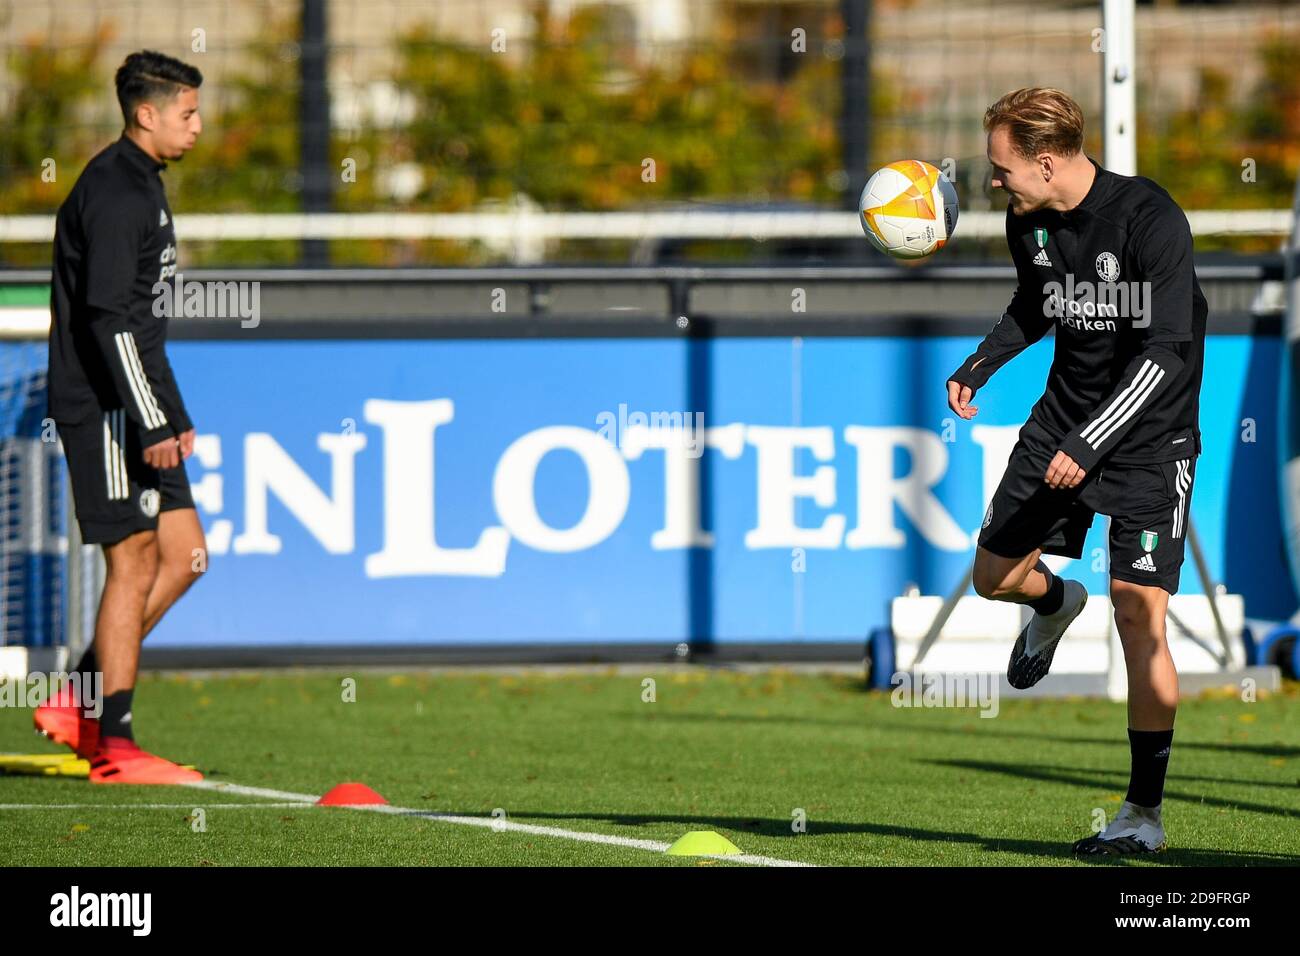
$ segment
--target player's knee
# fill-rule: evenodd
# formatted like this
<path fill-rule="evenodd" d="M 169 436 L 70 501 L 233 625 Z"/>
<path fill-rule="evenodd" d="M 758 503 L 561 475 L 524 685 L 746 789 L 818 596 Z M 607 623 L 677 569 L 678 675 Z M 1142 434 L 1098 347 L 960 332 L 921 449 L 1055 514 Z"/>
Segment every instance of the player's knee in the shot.
<path fill-rule="evenodd" d="M 118 562 L 106 572 L 106 588 L 110 582 L 117 590 L 129 592 L 137 595 L 143 600 L 152 590 L 159 576 L 159 564 L 156 557 L 140 556 L 137 560 L 129 562 Z"/>
<path fill-rule="evenodd" d="M 160 561 L 156 548 L 139 554 L 136 565 L 136 576 L 142 581 L 148 581 L 150 588 L 160 572 Z"/>
<path fill-rule="evenodd" d="M 1154 650 L 1159 648 L 1165 641 L 1165 631 L 1163 626 L 1154 622 L 1148 617 L 1137 614 L 1122 614 L 1117 611 L 1115 616 L 1116 626 L 1122 644 L 1127 651 L 1146 648 Z"/>
<path fill-rule="evenodd" d="M 1127 645 L 1136 645 L 1146 642 L 1158 643 L 1164 639 L 1164 619 L 1163 609 L 1155 606 L 1141 595 L 1126 590 L 1112 588 L 1112 598 L 1116 626 L 1122 641 Z"/>
<path fill-rule="evenodd" d="M 972 576 L 972 584 L 974 589 L 979 596 L 986 599 L 993 599 L 993 595 L 997 588 L 997 582 L 993 576 L 987 572 L 982 573 L 977 569 Z"/>
<path fill-rule="evenodd" d="M 1014 572 L 1008 573 L 995 569 L 991 570 L 986 569 L 980 573 L 973 574 L 972 583 L 977 594 L 986 599 L 993 600 L 1004 600 L 1017 593 L 1024 580 L 1023 576 L 1018 576 Z"/>
<path fill-rule="evenodd" d="M 159 557 L 156 536 L 141 532 L 111 546 L 106 564 L 106 573 L 110 578 L 132 582 L 142 587 L 146 591 L 158 574 L 159 568 Z"/>
<path fill-rule="evenodd" d="M 189 547 L 178 549 L 168 557 L 165 572 L 178 583 L 182 591 L 187 589 L 203 575 L 208 565 L 208 553 L 205 539 L 201 535 L 189 543 Z"/>
<path fill-rule="evenodd" d="M 186 590 L 201 578 L 206 570 L 206 556 L 200 558 L 195 556 L 183 563 L 177 570 L 176 576 Z"/>

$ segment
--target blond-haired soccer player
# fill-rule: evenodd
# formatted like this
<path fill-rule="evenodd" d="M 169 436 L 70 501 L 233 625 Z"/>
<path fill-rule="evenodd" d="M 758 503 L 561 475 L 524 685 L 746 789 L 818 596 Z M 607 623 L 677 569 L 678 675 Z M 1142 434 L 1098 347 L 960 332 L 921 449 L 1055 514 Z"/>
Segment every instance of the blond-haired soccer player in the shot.
<path fill-rule="evenodd" d="M 1008 93 L 987 109 L 984 120 L 993 186 L 1007 192 L 1006 236 L 1019 284 L 1009 306 L 979 346 L 947 382 L 949 407 L 964 420 L 977 415 L 974 396 L 996 370 L 1054 328 L 1054 357 L 1043 392 L 1022 428 L 980 531 L 972 584 L 983 598 L 1029 605 L 1035 612 L 1014 646 L 1007 673 L 1012 687 L 1029 688 L 1048 673 L 1056 646 L 1089 597 L 1082 583 L 1055 576 L 1040 558 L 1043 553 L 1079 558 L 1095 513 L 1110 515 L 1109 585 L 1127 668 L 1131 775 L 1126 801 L 1104 832 L 1074 843 L 1078 854 L 1130 854 L 1160 850 L 1166 843 L 1160 810 L 1178 699 L 1178 680 L 1166 640 L 1166 607 L 1178 587 L 1196 458 L 1202 449 L 1197 417 L 1208 307 L 1193 269 L 1193 242 L 1187 218 L 1165 190 L 1148 178 L 1114 174 L 1083 153 L 1084 119 L 1078 104 L 1060 89 L 1028 88 Z"/>

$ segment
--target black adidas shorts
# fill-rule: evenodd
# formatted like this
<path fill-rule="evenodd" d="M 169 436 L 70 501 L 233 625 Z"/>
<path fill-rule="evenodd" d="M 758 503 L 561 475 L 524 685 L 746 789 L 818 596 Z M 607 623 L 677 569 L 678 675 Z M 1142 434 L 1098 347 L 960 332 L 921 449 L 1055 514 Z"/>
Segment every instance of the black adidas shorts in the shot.
<path fill-rule="evenodd" d="M 1177 593 L 1195 468 L 1195 454 L 1181 460 L 1137 465 L 1102 463 L 1073 489 L 1051 489 L 1043 478 L 1059 444 L 1032 418 L 1022 428 L 1002 479 L 992 499 L 978 538 L 979 545 L 1002 557 L 1020 558 L 1040 547 L 1045 553 L 1081 558 L 1085 539 L 1096 513 L 1110 515 L 1109 572 L 1112 578 L 1144 585 L 1160 586 L 1172 595 Z"/>
<path fill-rule="evenodd" d="M 138 428 L 121 408 L 101 413 L 100 417 L 79 423 L 58 423 L 57 427 L 67 460 L 76 513 L 84 543 L 113 544 L 140 530 L 156 530 L 161 511 L 194 507 L 187 474 L 183 464 L 175 468 L 161 470 L 150 468 L 143 460 Z"/>

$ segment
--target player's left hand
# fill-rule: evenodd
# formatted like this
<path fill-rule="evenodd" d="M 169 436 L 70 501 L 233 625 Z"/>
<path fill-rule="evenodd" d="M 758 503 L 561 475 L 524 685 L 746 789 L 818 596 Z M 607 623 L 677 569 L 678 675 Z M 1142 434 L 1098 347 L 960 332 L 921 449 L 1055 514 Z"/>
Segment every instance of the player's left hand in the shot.
<path fill-rule="evenodd" d="M 195 439 L 195 430 L 192 428 L 179 435 L 177 439 L 179 443 L 180 451 L 182 460 L 186 459 L 192 455 Z"/>
<path fill-rule="evenodd" d="M 1086 473 L 1071 457 L 1062 451 L 1058 450 L 1049 465 L 1045 477 L 1046 484 L 1053 488 L 1073 488 L 1082 482 Z"/>

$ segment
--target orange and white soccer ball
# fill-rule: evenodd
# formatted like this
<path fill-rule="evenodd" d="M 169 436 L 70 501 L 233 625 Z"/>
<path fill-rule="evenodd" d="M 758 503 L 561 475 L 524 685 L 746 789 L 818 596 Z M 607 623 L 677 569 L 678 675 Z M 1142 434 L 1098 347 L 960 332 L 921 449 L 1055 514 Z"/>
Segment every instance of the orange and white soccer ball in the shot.
<path fill-rule="evenodd" d="M 860 220 L 866 236 L 877 249 L 891 256 L 902 259 L 917 259 L 925 257 L 942 248 L 954 232 L 958 216 L 958 200 L 955 188 L 935 166 L 920 160 L 904 160 L 891 163 L 877 171 L 866 184 L 859 201 Z"/>

